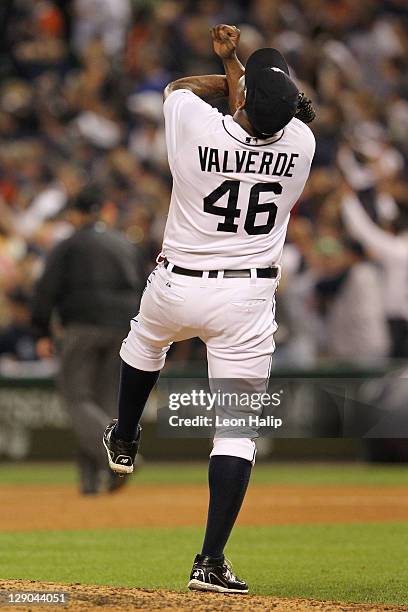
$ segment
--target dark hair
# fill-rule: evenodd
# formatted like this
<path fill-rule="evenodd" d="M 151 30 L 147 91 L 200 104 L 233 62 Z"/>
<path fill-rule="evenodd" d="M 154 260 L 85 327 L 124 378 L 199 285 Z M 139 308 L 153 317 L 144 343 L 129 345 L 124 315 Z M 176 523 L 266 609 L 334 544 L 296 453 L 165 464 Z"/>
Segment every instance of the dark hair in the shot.
<path fill-rule="evenodd" d="M 95 214 L 99 212 L 104 202 L 103 192 L 99 186 L 94 184 L 89 184 L 82 189 L 73 200 L 71 207 L 72 208 L 86 214 Z"/>
<path fill-rule="evenodd" d="M 307 124 L 312 122 L 316 118 L 316 113 L 311 100 L 305 96 L 304 92 L 300 92 L 299 94 L 296 114 L 295 115 L 296 118 Z"/>

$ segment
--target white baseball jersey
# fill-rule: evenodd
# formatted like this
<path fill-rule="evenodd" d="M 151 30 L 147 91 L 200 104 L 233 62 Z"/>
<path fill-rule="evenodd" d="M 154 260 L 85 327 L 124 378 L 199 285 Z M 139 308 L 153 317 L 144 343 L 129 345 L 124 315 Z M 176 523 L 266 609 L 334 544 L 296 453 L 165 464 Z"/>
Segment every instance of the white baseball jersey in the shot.
<path fill-rule="evenodd" d="M 198 336 L 207 346 L 208 373 L 211 380 L 238 380 L 252 392 L 256 389 L 264 391 L 270 370 L 276 329 L 274 296 L 280 278 L 246 277 L 224 277 L 221 270 L 267 267 L 279 262 L 291 209 L 301 193 L 308 175 L 315 148 L 314 137 L 307 126 L 295 119 L 272 139 L 260 141 L 246 133 L 230 116 L 225 117 L 186 89 L 171 93 L 164 104 L 168 155 L 174 182 L 169 215 L 165 233 L 163 251 L 170 263 L 191 269 L 221 271 L 217 277 L 179 275 L 161 262 L 150 276 L 141 301 L 140 312 L 131 322 L 131 329 L 120 351 L 122 359 L 132 367 L 145 371 L 157 371 L 163 368 L 171 343 Z M 216 430 L 212 455 L 232 455 L 254 462 L 256 431 L 237 438 L 233 424 Z M 249 406 L 243 409 L 244 413 L 252 412 Z"/>
<path fill-rule="evenodd" d="M 164 103 L 164 110 L 169 164 L 173 177 L 173 189 L 163 245 L 163 253 L 171 263 L 187 268 L 201 270 L 237 269 L 267 267 L 279 263 L 287 230 L 291 210 L 301 194 L 308 176 L 315 149 L 315 139 L 307 125 L 295 118 L 278 134 L 266 141 L 252 137 L 230 116 L 225 116 L 191 92 L 183 89 L 171 93 Z"/>

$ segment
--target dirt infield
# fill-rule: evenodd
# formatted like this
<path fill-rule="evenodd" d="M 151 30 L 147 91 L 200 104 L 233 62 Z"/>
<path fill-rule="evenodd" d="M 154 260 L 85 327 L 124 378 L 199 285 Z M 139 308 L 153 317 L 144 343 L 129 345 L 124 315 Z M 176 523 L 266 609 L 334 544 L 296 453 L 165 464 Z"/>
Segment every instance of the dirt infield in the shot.
<path fill-rule="evenodd" d="M 189 526 L 204 524 L 207 505 L 207 487 L 202 485 L 133 485 L 115 495 L 96 497 L 81 497 L 73 485 L 20 485 L 1 486 L 0 523 L 2 532 L 48 530 L 50 526 L 56 530 L 72 529 Z M 1 597 L 2 593 L 21 590 L 46 592 L 59 591 L 69 594 L 69 605 L 55 607 L 47 605 L 46 610 L 95 611 L 103 609 L 123 611 L 135 610 L 197 612 L 238 612 L 253 611 L 266 612 L 272 610 L 276 612 L 394 612 L 407 611 L 408 607 L 391 605 L 350 604 L 300 599 L 289 599 L 261 596 L 240 596 L 107 587 L 75 584 L 71 585 L 18 580 L 0 581 L 0 612 L 23 611 L 45 609 L 40 606 L 7 606 Z M 239 518 L 239 525 L 255 526 L 260 525 L 396 521 L 408 521 L 408 489 L 400 486 L 342 486 L 252 485 Z"/>
<path fill-rule="evenodd" d="M 313 600 L 297 599 L 280 599 L 271 597 L 232 595 L 218 595 L 207 593 L 179 593 L 161 590 L 149 591 L 150 590 L 116 588 L 103 586 L 71 585 L 18 580 L 0 581 L 0 598 L 3 593 L 13 591 L 38 591 L 47 592 L 58 591 L 68 593 L 70 598 L 68 606 L 47 606 L 45 610 L 90 611 L 98 611 L 105 609 L 123 611 L 135 611 L 164 612 L 168 611 L 191 612 L 240 612 L 248 610 L 259 612 L 306 612 L 310 611 L 319 612 L 399 612 L 408 610 L 406 606 L 358 604 L 342 604 L 334 602 L 321 602 Z M 23 611 L 43 609 L 36 607 L 1 605 L 2 612 Z"/>
<path fill-rule="evenodd" d="M 1 531 L 27 531 L 45 529 L 69 529 L 155 527 L 204 525 L 207 506 L 207 487 L 199 485 L 171 485 L 163 486 L 143 485 L 131 486 L 126 490 L 114 495 L 99 497 L 80 497 L 73 485 L 3 485 L 1 489 L 0 519 Z M 252 485 L 239 518 L 239 524 L 254 526 L 262 525 L 349 522 L 408 521 L 408 488 L 399 486 L 341 486 Z"/>

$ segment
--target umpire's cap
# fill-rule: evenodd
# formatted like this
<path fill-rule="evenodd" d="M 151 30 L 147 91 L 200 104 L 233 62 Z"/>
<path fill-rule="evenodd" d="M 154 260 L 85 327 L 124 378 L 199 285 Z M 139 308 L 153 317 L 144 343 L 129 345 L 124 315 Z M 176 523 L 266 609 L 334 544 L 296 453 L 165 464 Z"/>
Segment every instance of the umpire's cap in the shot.
<path fill-rule="evenodd" d="M 260 134 L 267 137 L 281 130 L 296 114 L 299 91 L 289 75 L 288 65 L 280 52 L 272 48 L 262 48 L 254 52 L 248 59 L 245 71 L 246 99 L 245 109 L 251 124 Z"/>
<path fill-rule="evenodd" d="M 89 184 L 82 189 L 72 200 L 69 205 L 69 208 L 77 210 L 85 214 L 91 214 L 89 215 L 97 214 L 103 206 L 105 200 L 101 188 L 94 184 Z"/>

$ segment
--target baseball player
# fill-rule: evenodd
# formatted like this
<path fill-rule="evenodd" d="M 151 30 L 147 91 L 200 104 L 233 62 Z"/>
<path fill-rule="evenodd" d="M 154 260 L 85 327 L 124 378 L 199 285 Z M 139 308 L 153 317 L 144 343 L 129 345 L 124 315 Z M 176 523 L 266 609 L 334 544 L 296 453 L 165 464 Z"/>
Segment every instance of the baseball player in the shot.
<path fill-rule="evenodd" d="M 141 432 L 139 421 L 149 395 L 157 380 L 171 343 L 198 336 L 206 343 L 209 378 L 267 381 L 274 349 L 275 316 L 274 297 L 280 274 L 280 260 L 291 209 L 301 194 L 308 176 L 315 148 L 315 138 L 305 122 L 314 119 L 313 108 L 290 77 L 286 60 L 273 48 L 260 49 L 251 55 L 245 69 L 236 57 L 239 29 L 221 24 L 212 30 L 214 50 L 223 61 L 226 76 L 215 75 L 183 78 L 169 84 L 164 91 L 164 110 L 169 164 L 173 177 L 173 189 L 160 262 L 149 278 L 138 315 L 131 322 L 131 329 L 120 351 L 122 360 L 119 399 L 119 418 L 107 427 L 103 439 L 111 469 L 123 475 L 132 472 Z M 202 551 L 195 558 L 188 587 L 192 589 L 228 593 L 248 593 L 247 584 L 236 576 L 224 556 L 224 549 L 244 499 L 255 456 L 254 439 L 225 435 L 221 436 L 216 434 L 209 462 L 209 483 L 210 495 L 207 524 Z M 229 98 L 231 116 L 224 116 L 208 102 L 224 96 Z"/>

